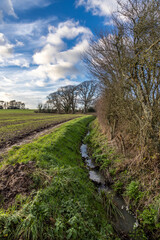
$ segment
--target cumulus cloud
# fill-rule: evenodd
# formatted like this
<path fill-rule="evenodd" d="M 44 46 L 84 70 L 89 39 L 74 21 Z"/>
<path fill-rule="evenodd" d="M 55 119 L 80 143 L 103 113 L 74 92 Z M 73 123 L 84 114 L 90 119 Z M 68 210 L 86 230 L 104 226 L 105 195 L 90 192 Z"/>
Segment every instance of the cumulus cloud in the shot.
<path fill-rule="evenodd" d="M 46 102 L 46 97 L 49 93 L 57 90 L 61 86 L 77 84 L 78 79 L 85 76 L 81 68 L 81 56 L 83 52 L 89 46 L 89 40 L 92 35 L 91 31 L 87 28 L 82 26 L 77 22 L 70 20 L 60 23 L 56 26 L 53 26 L 54 21 L 50 21 L 53 23 L 48 28 L 48 33 L 44 36 L 44 31 L 41 31 L 49 24 L 49 20 L 45 21 L 37 21 L 33 23 L 9 23 L 4 23 L 0 28 L 0 39 L 0 66 L 2 67 L 0 73 L 0 78 L 4 81 L 0 81 L 0 94 L 2 99 L 8 99 L 7 101 L 15 99 L 25 102 L 27 107 L 35 108 L 39 102 Z M 21 51 L 27 48 L 27 53 Z M 2 27 L 4 31 L 1 31 Z M 28 48 L 30 51 L 28 54 Z"/>
<path fill-rule="evenodd" d="M 89 46 L 88 40 L 92 35 L 91 31 L 87 28 L 80 26 L 79 23 L 72 20 L 67 21 L 62 23 L 59 23 L 57 27 L 51 26 L 49 28 L 49 32 L 46 38 L 46 44 L 43 49 L 33 55 L 33 60 L 35 64 L 40 65 L 36 69 L 32 70 L 31 75 L 38 76 L 42 78 L 49 78 L 54 82 L 60 79 L 63 79 L 69 76 L 71 78 L 75 78 L 79 71 L 76 65 L 80 61 L 81 55 Z M 76 40 L 77 36 L 79 38 L 73 47 L 69 49 L 67 47 L 67 41 Z"/>
<path fill-rule="evenodd" d="M 52 82 L 52 83 L 64 78 L 69 77 L 72 79 L 76 78 L 76 76 L 79 72 L 75 65 L 71 63 L 67 62 L 62 62 L 58 64 L 53 64 L 41 65 L 39 66 L 35 69 L 29 72 L 30 77 L 34 78 L 35 79 L 47 79 L 49 78 Z"/>

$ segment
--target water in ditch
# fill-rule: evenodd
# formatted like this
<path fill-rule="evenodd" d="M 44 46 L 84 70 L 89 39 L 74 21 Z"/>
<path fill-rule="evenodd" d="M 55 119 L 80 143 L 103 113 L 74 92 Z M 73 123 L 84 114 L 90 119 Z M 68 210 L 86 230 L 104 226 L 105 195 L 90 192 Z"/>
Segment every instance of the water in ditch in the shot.
<path fill-rule="evenodd" d="M 121 233 L 125 235 L 133 231 L 134 227 L 138 227 L 138 223 L 134 215 L 130 212 L 129 213 L 128 207 L 125 203 L 122 197 L 114 195 L 113 200 L 114 203 L 120 214 L 118 214 L 116 218 L 113 218 L 113 224 L 116 230 Z M 96 164 L 93 159 L 92 160 L 88 154 L 87 146 L 86 144 L 82 144 L 80 149 L 81 153 L 81 155 L 85 163 L 89 173 L 89 179 L 93 181 L 97 188 L 97 191 L 100 193 L 102 190 L 107 193 L 113 193 L 113 190 L 107 185 L 104 177 L 99 168 Z"/>

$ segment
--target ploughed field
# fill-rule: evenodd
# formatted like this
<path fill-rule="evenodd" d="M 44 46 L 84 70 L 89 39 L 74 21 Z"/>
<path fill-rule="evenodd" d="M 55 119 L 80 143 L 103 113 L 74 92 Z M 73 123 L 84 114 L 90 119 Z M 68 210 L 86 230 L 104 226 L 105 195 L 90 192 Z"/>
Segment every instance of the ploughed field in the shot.
<path fill-rule="evenodd" d="M 61 123 L 66 121 L 77 117 L 81 115 L 73 114 L 64 115 L 62 114 L 52 114 L 40 113 L 36 113 L 35 114 L 33 110 L 0 110 L 0 148 L 1 148 L 7 145 L 11 145 L 21 139 L 32 134 L 40 131 L 44 129 Z"/>

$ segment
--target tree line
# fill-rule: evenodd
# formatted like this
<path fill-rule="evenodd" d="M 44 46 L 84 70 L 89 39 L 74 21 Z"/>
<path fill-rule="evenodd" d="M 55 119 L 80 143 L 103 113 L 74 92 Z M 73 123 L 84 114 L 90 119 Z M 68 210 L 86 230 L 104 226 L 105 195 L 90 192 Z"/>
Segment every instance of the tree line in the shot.
<path fill-rule="evenodd" d="M 97 99 L 98 89 L 97 82 L 92 80 L 88 81 L 85 81 L 76 86 L 74 85 L 70 85 L 62 87 L 61 87 L 56 91 L 52 93 L 47 96 L 48 101 L 44 104 L 39 104 L 38 107 L 38 111 L 41 112 L 45 112 L 64 113 L 68 114 L 69 113 L 74 113 L 80 109 L 83 113 L 87 113 L 89 111 L 94 111 L 94 104 L 96 97 Z"/>
<path fill-rule="evenodd" d="M 111 139 L 119 139 L 123 148 L 124 153 L 132 150 L 133 154 L 139 152 L 141 157 L 150 158 L 160 152 L 160 1 L 156 0 L 129 0 L 127 1 L 118 1 L 118 11 L 114 13 L 112 18 L 113 24 L 112 30 L 108 32 L 100 32 L 91 44 L 90 48 L 85 57 L 85 61 L 92 75 L 98 80 L 102 93 L 97 105 L 97 111 L 99 120 L 104 130 L 106 130 Z"/>

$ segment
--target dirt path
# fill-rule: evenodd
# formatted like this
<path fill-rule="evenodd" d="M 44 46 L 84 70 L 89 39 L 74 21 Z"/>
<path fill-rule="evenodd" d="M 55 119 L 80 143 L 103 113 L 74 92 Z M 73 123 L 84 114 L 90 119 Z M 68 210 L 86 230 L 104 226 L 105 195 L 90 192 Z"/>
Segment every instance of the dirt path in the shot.
<path fill-rule="evenodd" d="M 40 130 L 36 131 L 21 139 L 21 138 L 16 140 L 14 143 L 4 147 L 0 149 L 0 162 L 2 159 L 2 155 L 6 153 L 14 146 L 21 146 L 21 145 L 29 143 L 36 139 L 37 139 L 42 136 L 46 135 L 54 131 L 54 129 L 60 126 L 71 119 L 68 120 L 63 122 L 55 125 L 53 126 L 51 126 L 43 130 Z"/>

